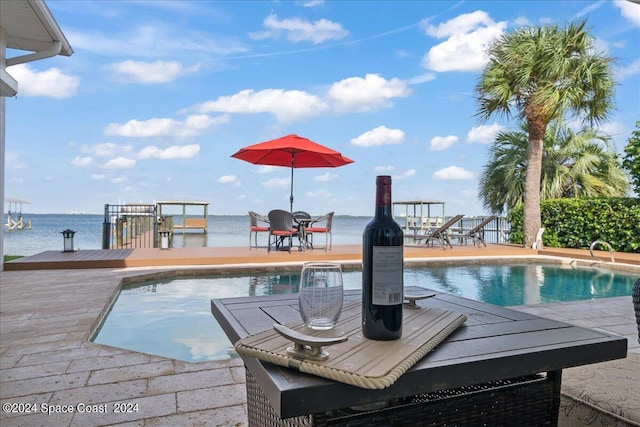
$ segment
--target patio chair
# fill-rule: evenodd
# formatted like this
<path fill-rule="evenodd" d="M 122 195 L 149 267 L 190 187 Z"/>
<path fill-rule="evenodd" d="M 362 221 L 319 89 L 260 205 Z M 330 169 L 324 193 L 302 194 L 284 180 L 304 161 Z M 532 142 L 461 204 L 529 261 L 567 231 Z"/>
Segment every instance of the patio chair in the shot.
<path fill-rule="evenodd" d="M 489 223 L 494 220 L 497 216 L 493 215 L 488 217 L 471 229 L 465 232 L 459 233 L 450 233 L 449 236 L 451 238 L 458 238 L 465 242 L 468 239 L 472 239 L 475 247 L 476 242 L 479 248 L 482 243 L 485 247 L 487 246 L 484 240 L 484 227 Z"/>
<path fill-rule="evenodd" d="M 277 251 L 284 243 L 284 239 L 289 238 L 289 245 L 288 249 L 291 253 L 292 241 L 293 237 L 297 235 L 297 230 L 293 226 L 293 215 L 288 211 L 276 209 L 269 212 L 268 215 L 268 219 L 270 224 L 269 229 L 269 234 L 268 251 L 269 253 L 273 244 Z"/>
<path fill-rule="evenodd" d="M 269 219 L 253 211 L 249 211 L 250 229 L 249 241 L 250 245 L 250 249 L 253 247 L 258 247 L 257 242 L 257 237 L 258 233 L 263 232 L 269 232 L 269 225 L 268 227 Z M 254 246 L 252 246 L 252 235 L 254 238 Z M 267 225 L 261 225 L 261 223 L 265 224 Z"/>
<path fill-rule="evenodd" d="M 307 219 L 311 219 L 311 215 L 307 212 L 303 211 L 296 211 L 292 213 L 292 216 L 295 218 Z"/>
<path fill-rule="evenodd" d="M 327 250 L 331 250 L 332 242 L 332 236 L 331 232 L 332 228 L 332 219 L 335 212 L 331 212 L 327 214 L 313 219 L 309 226 L 305 230 L 306 234 L 311 236 L 311 246 L 313 249 L 313 234 L 317 233 L 325 235 L 325 253 Z M 315 223 L 324 223 L 324 226 L 316 226 Z"/>
<path fill-rule="evenodd" d="M 456 223 L 460 221 L 464 216 L 464 215 L 459 214 L 454 217 L 441 226 L 433 229 L 428 232 L 428 234 L 422 235 L 416 235 L 414 240 L 425 240 L 425 245 L 436 240 L 440 242 L 444 250 L 448 244 L 449 248 L 453 248 L 448 235 L 448 229 L 452 227 Z"/>

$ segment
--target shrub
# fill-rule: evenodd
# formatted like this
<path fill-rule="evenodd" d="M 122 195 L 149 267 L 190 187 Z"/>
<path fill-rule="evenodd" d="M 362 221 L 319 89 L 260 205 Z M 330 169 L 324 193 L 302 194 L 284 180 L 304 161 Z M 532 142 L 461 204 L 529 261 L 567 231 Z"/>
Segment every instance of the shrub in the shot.
<path fill-rule="evenodd" d="M 543 236 L 543 245 L 550 247 L 558 247 L 582 249 L 588 249 L 593 241 L 598 240 L 608 242 L 612 247 L 614 251 L 640 253 L 640 198 L 569 198 L 567 199 L 552 199 L 541 202 L 542 225 L 545 229 Z M 510 243 L 523 243 L 523 208 L 519 207 L 512 210 L 507 217 L 511 224 Z"/>

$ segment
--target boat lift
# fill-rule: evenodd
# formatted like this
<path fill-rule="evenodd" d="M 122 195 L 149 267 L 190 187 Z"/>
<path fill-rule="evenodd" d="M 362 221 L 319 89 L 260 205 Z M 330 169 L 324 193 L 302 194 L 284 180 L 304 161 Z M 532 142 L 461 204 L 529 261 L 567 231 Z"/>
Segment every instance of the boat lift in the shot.
<path fill-rule="evenodd" d="M 22 205 L 31 203 L 25 200 L 8 198 L 4 201 L 9 205 L 9 209 L 7 213 L 7 222 L 5 225 L 8 231 L 28 229 L 32 229 L 32 224 L 31 219 L 25 222 L 22 216 Z"/>

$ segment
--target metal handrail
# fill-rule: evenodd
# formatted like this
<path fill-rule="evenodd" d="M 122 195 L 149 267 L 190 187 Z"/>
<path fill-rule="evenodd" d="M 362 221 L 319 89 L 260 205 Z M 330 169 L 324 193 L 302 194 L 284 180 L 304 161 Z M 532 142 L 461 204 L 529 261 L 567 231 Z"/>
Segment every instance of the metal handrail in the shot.
<path fill-rule="evenodd" d="M 594 247 L 598 244 L 608 247 L 609 252 L 612 264 L 614 261 L 615 263 L 612 247 L 608 242 L 599 240 L 595 240 L 590 246 L 590 253 L 592 257 L 593 258 L 600 262 L 604 263 L 605 261 L 596 256 L 593 252 Z"/>

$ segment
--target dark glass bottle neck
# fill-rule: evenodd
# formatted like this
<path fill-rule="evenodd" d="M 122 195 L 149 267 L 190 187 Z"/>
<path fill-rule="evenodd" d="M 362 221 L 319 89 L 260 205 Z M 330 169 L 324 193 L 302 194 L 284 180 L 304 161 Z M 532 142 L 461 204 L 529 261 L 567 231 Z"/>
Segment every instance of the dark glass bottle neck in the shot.
<path fill-rule="evenodd" d="M 376 184 L 376 208 L 375 213 L 376 217 L 385 216 L 391 216 L 391 177 L 384 177 L 380 176 L 382 177 L 378 177 Z"/>

